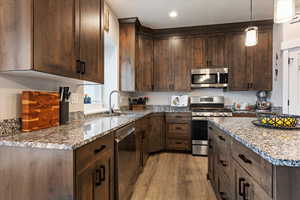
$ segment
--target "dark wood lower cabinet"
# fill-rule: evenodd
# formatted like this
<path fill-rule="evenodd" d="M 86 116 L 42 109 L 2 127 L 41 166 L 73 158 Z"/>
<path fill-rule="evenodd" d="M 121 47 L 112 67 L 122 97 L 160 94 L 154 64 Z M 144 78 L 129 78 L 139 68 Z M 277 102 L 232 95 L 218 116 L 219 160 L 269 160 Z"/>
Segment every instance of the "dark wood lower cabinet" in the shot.
<path fill-rule="evenodd" d="M 209 124 L 209 134 L 208 173 L 208 179 L 210 180 L 217 197 L 220 200 L 298 200 L 300 196 L 300 167 L 291 167 L 277 166 L 273 165 L 245 146 L 226 134 L 220 129 L 210 123 Z"/>
<path fill-rule="evenodd" d="M 149 127 L 150 125 L 149 138 L 148 148 L 150 153 L 153 153 L 161 151 L 165 149 L 165 117 L 164 113 L 154 113 L 156 114 L 152 114 L 150 118 L 150 122 Z"/>
<path fill-rule="evenodd" d="M 187 152 L 191 151 L 191 130 L 190 132 L 191 124 L 191 113 L 167 113 L 166 116 L 166 150 L 175 151 L 187 151 Z"/>

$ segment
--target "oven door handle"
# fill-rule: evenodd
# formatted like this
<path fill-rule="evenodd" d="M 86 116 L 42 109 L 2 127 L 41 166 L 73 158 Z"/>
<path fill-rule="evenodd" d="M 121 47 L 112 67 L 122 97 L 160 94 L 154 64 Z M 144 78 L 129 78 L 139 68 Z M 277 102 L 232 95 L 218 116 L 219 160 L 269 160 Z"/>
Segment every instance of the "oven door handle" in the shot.
<path fill-rule="evenodd" d="M 135 132 L 136 129 L 135 128 L 131 128 L 131 129 L 126 132 L 127 133 L 122 134 L 115 139 L 116 142 L 119 143 L 124 139 Z"/>

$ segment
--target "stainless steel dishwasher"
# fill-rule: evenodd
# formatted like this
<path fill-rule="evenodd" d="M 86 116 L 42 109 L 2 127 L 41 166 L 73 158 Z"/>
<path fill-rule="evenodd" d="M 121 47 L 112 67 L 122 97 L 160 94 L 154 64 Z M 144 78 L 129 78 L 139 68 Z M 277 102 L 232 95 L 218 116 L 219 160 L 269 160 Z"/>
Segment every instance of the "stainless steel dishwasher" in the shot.
<path fill-rule="evenodd" d="M 135 127 L 133 123 L 127 126 L 116 131 L 115 140 L 115 172 L 116 194 L 116 200 L 128 200 L 132 194 L 134 186 L 137 176 L 139 161 L 137 157 L 137 149 L 136 140 Z"/>

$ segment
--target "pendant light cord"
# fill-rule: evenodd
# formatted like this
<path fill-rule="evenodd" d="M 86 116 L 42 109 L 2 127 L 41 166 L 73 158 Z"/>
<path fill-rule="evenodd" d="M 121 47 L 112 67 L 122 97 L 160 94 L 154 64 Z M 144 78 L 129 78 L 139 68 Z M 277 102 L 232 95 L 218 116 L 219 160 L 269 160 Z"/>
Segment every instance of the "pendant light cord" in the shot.
<path fill-rule="evenodd" d="M 251 21 L 253 21 L 253 0 L 251 0 L 250 6 L 251 12 Z"/>

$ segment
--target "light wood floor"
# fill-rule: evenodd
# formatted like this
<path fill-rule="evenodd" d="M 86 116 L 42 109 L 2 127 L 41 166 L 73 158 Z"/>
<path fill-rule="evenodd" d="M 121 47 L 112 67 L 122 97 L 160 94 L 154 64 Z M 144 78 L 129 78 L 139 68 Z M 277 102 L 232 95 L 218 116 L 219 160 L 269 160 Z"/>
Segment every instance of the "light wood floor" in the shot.
<path fill-rule="evenodd" d="M 190 154 L 172 153 L 162 153 L 160 154 L 152 155 L 149 159 L 143 172 L 140 176 L 135 187 L 135 190 L 132 196 L 131 200 L 216 200 L 216 198 L 212 188 L 209 182 L 206 178 L 207 172 L 207 157 L 194 157 Z"/>

